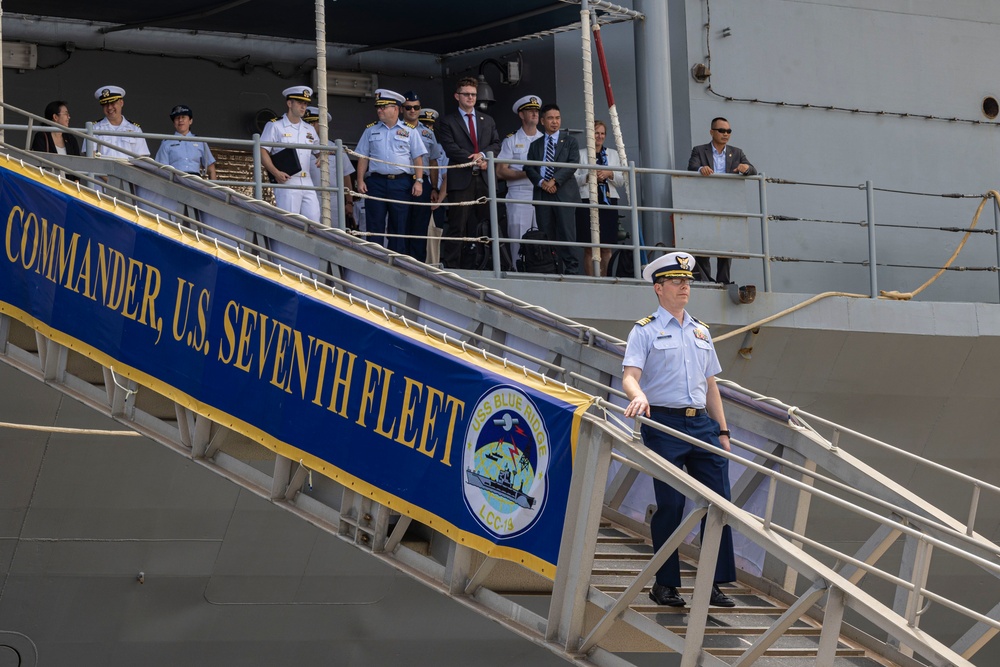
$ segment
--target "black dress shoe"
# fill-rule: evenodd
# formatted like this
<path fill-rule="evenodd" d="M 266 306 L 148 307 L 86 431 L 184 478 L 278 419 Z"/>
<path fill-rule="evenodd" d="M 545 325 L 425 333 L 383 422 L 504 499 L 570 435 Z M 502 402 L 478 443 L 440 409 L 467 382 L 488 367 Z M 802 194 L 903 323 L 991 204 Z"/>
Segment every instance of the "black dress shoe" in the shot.
<path fill-rule="evenodd" d="M 675 587 L 654 584 L 651 589 L 649 595 L 650 599 L 657 604 L 662 606 L 681 607 L 685 606 L 685 601 L 679 594 Z"/>
<path fill-rule="evenodd" d="M 711 606 L 724 607 L 735 607 L 736 603 L 733 599 L 721 591 L 717 584 L 713 584 L 713 586 L 710 601 Z"/>

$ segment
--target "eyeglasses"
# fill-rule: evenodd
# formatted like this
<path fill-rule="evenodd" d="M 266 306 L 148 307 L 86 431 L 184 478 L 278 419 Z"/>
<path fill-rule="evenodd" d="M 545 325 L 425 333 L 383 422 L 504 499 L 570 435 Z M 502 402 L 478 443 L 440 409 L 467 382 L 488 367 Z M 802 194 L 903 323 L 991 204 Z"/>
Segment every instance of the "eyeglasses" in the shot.
<path fill-rule="evenodd" d="M 731 134 L 733 129 L 729 128 L 724 129 L 718 128 L 712 128 L 713 131 L 718 132 L 724 134 Z"/>
<path fill-rule="evenodd" d="M 686 284 L 690 284 L 691 280 L 687 278 L 682 278 L 677 277 L 673 278 L 664 278 L 659 280 L 657 284 L 669 283 L 675 286 L 680 286 Z"/>
<path fill-rule="evenodd" d="M 477 96 L 477 92 L 459 92 L 456 94 L 463 96 L 470 96 L 474 97 Z"/>
<path fill-rule="evenodd" d="M 406 111 L 420 110 L 422 106 L 418 105 L 404 105 L 402 108 Z"/>

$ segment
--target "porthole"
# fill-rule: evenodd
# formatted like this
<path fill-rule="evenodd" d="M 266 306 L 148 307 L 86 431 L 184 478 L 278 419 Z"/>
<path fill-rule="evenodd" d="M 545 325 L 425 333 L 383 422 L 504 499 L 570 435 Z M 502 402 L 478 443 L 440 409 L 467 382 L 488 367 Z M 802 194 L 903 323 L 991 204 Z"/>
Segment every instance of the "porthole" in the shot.
<path fill-rule="evenodd" d="M 995 119 L 1000 113 L 1000 104 L 995 96 L 987 96 L 982 103 L 982 111 L 985 116 L 990 119 Z"/>

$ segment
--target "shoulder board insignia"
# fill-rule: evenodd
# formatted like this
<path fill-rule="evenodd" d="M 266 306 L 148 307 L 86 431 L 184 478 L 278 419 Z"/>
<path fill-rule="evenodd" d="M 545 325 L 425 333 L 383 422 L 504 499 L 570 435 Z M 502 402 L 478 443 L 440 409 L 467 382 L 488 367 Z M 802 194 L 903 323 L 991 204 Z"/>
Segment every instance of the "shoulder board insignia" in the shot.
<path fill-rule="evenodd" d="M 379 121 L 374 121 L 366 125 L 366 129 L 369 128 L 373 127 L 378 124 Z"/>
<path fill-rule="evenodd" d="M 417 126 L 416 123 L 412 123 L 404 121 L 404 125 L 412 129 L 416 129 Z"/>
<path fill-rule="evenodd" d="M 707 329 L 711 329 L 709 325 L 697 319 L 692 316 L 692 320 L 699 325 L 700 325 Z"/>
<path fill-rule="evenodd" d="M 507 134 L 505 138 L 509 138 L 514 136 L 516 133 L 517 132 L 512 132 L 508 134 Z"/>
<path fill-rule="evenodd" d="M 132 122 L 134 123 L 132 123 L 136 128 L 141 127 L 140 124 Z"/>
<path fill-rule="evenodd" d="M 655 313 L 636 321 L 636 325 L 640 326 L 644 326 L 655 320 L 657 316 Z"/>
<path fill-rule="evenodd" d="M 270 122 L 277 122 L 279 119 L 279 117 L 273 117 Z"/>

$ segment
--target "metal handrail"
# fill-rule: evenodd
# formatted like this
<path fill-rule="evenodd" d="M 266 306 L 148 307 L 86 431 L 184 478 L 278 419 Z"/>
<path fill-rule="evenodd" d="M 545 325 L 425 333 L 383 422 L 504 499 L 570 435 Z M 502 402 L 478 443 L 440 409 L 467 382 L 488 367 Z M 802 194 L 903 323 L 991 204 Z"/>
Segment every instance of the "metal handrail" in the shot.
<path fill-rule="evenodd" d="M 567 203 L 551 202 L 551 205 L 578 208 L 616 210 L 630 221 L 626 224 L 632 241 L 628 244 L 594 244 L 587 241 L 578 241 L 570 245 L 581 248 L 633 249 L 633 278 L 640 279 L 641 261 L 645 254 L 675 251 L 681 248 L 643 245 L 638 242 L 642 215 L 649 213 L 663 215 L 681 214 L 744 218 L 758 220 L 761 248 L 759 252 L 735 252 L 704 248 L 683 248 L 698 255 L 759 260 L 763 274 L 762 292 L 772 291 L 771 266 L 773 262 L 814 261 L 807 258 L 777 256 L 771 251 L 766 190 L 766 182 L 796 185 L 801 183 L 784 179 L 769 179 L 763 173 L 748 177 L 728 174 L 715 174 L 712 179 L 733 179 L 759 182 L 758 207 L 756 211 L 717 211 L 637 204 L 639 175 L 661 175 L 672 178 L 699 178 L 697 173 L 684 170 L 640 167 L 632 163 L 620 166 L 567 163 L 553 163 L 587 170 L 602 169 L 621 172 L 628 176 L 628 203 L 614 206 L 595 203 Z M 876 298 L 879 294 L 875 209 L 875 191 L 883 191 L 870 181 L 853 185 L 813 183 L 802 184 L 859 190 L 865 193 L 867 213 L 863 225 L 867 230 L 864 260 L 852 262 L 837 261 L 841 264 L 855 264 L 868 268 L 869 296 Z M 296 187 L 263 182 L 258 148 L 278 144 L 271 142 L 261 142 L 258 135 L 251 139 L 200 136 L 188 138 L 170 134 L 101 132 L 108 135 L 123 134 L 154 139 L 176 139 L 205 142 L 210 145 L 225 145 L 251 148 L 255 181 L 231 183 L 253 187 L 256 199 L 262 199 L 264 188 L 280 189 Z M 4 108 L 28 117 L 28 125 L 0 124 L 0 130 L 25 130 L 31 132 L 64 131 L 102 143 L 87 132 L 72 128 L 51 128 L 51 121 L 6 103 L 0 103 Z M 499 243 L 520 243 L 524 240 L 501 236 L 496 222 L 495 203 L 523 203 L 523 201 L 499 198 L 490 190 L 492 232 L 488 241 L 495 247 Z M 345 189 L 341 177 L 327 189 L 315 186 L 307 189 L 338 196 L 342 203 L 348 195 L 357 196 Z M 503 160 L 489 155 L 489 160 L 494 164 L 546 164 L 542 162 Z M 297 147 L 339 154 L 339 149 L 332 147 L 302 144 Z M 505 277 L 498 258 L 494 258 L 492 271 L 495 279 Z M 345 228 L 345 207 L 341 205 L 335 226 Z M 997 236 L 995 253 L 1000 261 L 1000 235 Z M 453 165 L 445 165 L 437 168 L 448 170 Z M 886 263 L 881 266 L 904 266 L 898 264 Z"/>
<path fill-rule="evenodd" d="M 636 167 L 633 162 L 626 166 L 590 165 L 574 163 L 547 163 L 551 165 L 594 170 L 603 169 L 623 172 L 629 176 L 630 205 L 610 205 L 575 202 L 569 203 L 551 202 L 556 206 L 618 210 L 629 213 L 632 244 L 595 244 L 577 241 L 563 244 L 581 248 L 633 248 L 633 278 L 641 278 L 641 262 L 637 260 L 646 252 L 668 252 L 679 249 L 639 244 L 640 215 L 644 213 L 712 215 L 726 217 L 754 218 L 760 221 L 762 238 L 767 238 L 767 221 L 763 211 L 753 212 L 717 212 L 657 206 L 639 206 L 636 187 L 638 174 L 656 174 L 680 177 L 695 177 L 694 172 Z M 231 182 L 232 185 L 253 186 L 255 199 L 262 199 L 264 186 L 274 189 L 297 188 L 285 184 L 265 183 L 259 152 L 260 148 L 266 146 L 279 146 L 323 151 L 339 155 L 339 148 L 309 144 L 287 144 L 276 142 L 262 142 L 257 134 L 251 139 L 201 136 L 183 137 L 173 134 L 107 131 L 103 130 L 99 134 L 106 136 L 126 136 L 157 140 L 202 141 L 209 145 L 224 145 L 250 148 L 253 163 L 254 182 Z M 67 132 L 87 141 L 110 147 L 134 159 L 143 157 L 106 142 L 95 136 L 91 122 L 84 129 L 52 127 L 52 121 L 0 101 L 3 108 L 29 118 L 27 125 L 1 124 L 0 130 L 22 130 L 28 132 L 28 142 L 33 131 L 58 131 Z M 685 248 L 701 254 L 723 257 L 759 259 L 762 263 L 765 276 L 763 291 L 770 291 L 770 260 L 765 242 L 763 253 L 734 252 Z M 491 189 L 491 224 L 493 230 L 490 241 L 495 249 L 499 243 L 520 243 L 524 240 L 499 236 L 495 203 L 523 203 L 522 201 L 496 197 L 495 190 Z M 340 200 L 338 227 L 345 228 L 345 208 L 343 204 L 347 194 L 340 178 L 327 189 L 317 187 L 299 188 L 336 193 Z M 490 173 L 495 174 L 495 164 L 521 164 L 542 165 L 546 163 L 535 161 L 502 160 L 489 153 L 487 157 Z M 764 176 L 759 174 L 754 176 L 718 175 L 723 178 L 764 181 Z M 503 276 L 497 248 L 493 264 L 494 277 L 499 278 Z M 457 168 L 445 164 L 438 169 Z M 34 126 L 35 122 L 41 123 L 42 127 Z M 491 178 L 491 182 L 495 187 L 495 179 Z"/>
<path fill-rule="evenodd" d="M 754 392 L 734 382 L 718 378 L 718 383 L 750 397 L 757 401 L 762 401 L 786 410 L 790 415 L 817 422 L 834 430 L 834 436 L 830 441 L 834 450 L 838 447 L 840 434 L 846 434 L 857 438 L 863 442 L 872 445 L 942 474 L 953 482 L 960 482 L 970 485 L 972 490 L 972 498 L 969 513 L 969 519 L 965 522 L 967 535 L 971 536 L 974 532 L 974 523 L 977 513 L 982 490 L 989 491 L 1000 497 L 1000 486 L 950 468 L 921 456 L 859 432 L 835 422 L 811 413 L 795 406 L 790 406 L 778 399 Z M 815 432 L 807 422 L 803 425 Z"/>
<path fill-rule="evenodd" d="M 751 514 L 726 500 L 700 483 L 689 478 L 684 479 L 680 487 L 676 485 L 683 473 L 675 470 L 673 465 L 639 442 L 635 434 L 613 429 L 610 436 L 616 440 L 615 449 L 622 454 L 610 454 L 613 460 L 672 485 L 700 505 L 720 508 L 725 516 L 725 521 L 746 536 L 762 535 L 755 530 L 763 530 L 764 540 L 753 540 L 768 552 L 788 550 L 792 543 L 780 543 L 773 538 L 779 534 L 790 540 L 823 547 L 821 551 L 920 596 L 937 602 L 971 620 L 1000 630 L 1000 622 L 943 596 L 934 593 L 913 582 L 924 581 L 930 564 L 928 559 L 917 565 L 912 581 L 907 581 L 850 555 L 818 543 L 804 535 Z M 772 506 L 777 481 L 865 518 L 903 533 L 988 571 L 1000 578 L 1000 565 L 859 506 L 780 472 L 708 445 L 682 432 L 643 417 L 638 417 L 635 422 L 655 429 L 696 446 L 708 449 L 770 478 L 768 506 Z M 866 609 L 878 614 L 859 593 L 860 589 L 836 571 L 807 556 L 790 559 L 809 563 L 811 570 L 822 578 L 826 588 L 836 585 L 845 595 L 859 602 L 855 609 L 867 617 Z M 590 493 L 602 493 L 603 480 L 591 480 Z M 605 617 L 620 614 L 621 599 L 618 604 L 607 611 Z M 637 577 L 645 581 L 651 576 L 649 564 Z M 600 406 L 622 412 L 621 407 L 604 403 Z M 603 617 L 595 622 L 598 627 L 607 624 Z M 671 548 L 677 534 L 663 548 Z M 591 637 L 587 641 L 590 646 L 598 640 Z M 746 443 L 735 441 L 742 448 Z"/>

